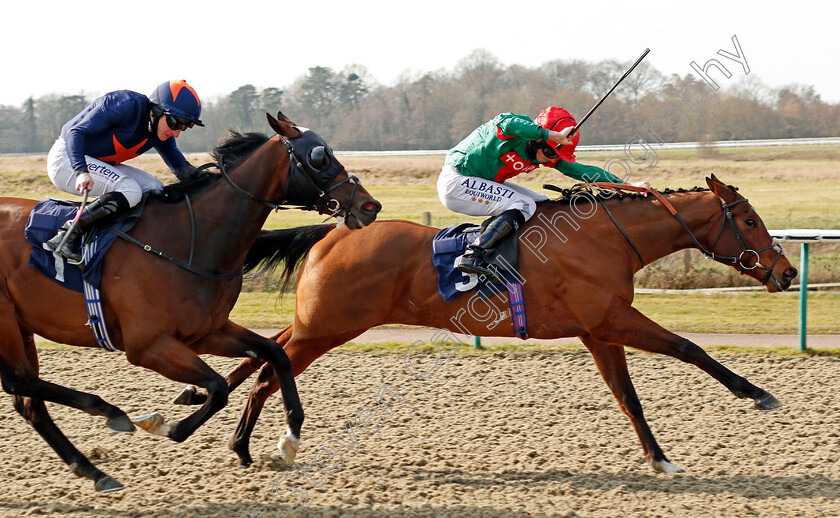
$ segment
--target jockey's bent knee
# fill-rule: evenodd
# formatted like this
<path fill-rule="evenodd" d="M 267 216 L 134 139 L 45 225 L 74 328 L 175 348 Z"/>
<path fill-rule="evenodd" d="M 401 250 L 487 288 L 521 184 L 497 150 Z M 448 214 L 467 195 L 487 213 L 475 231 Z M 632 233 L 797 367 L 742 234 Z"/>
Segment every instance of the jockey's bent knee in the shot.
<path fill-rule="evenodd" d="M 113 191 L 122 193 L 128 202 L 130 207 L 133 207 L 141 201 L 143 192 L 137 181 L 129 177 L 122 177 L 114 186 Z"/>

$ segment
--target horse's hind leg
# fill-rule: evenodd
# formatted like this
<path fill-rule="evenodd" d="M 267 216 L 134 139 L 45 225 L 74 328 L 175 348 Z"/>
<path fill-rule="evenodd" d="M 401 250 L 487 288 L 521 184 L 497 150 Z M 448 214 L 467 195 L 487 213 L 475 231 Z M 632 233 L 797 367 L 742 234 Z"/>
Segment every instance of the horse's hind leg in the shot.
<path fill-rule="evenodd" d="M 9 394 L 30 397 L 67 406 L 81 410 L 91 415 L 107 417 L 107 428 L 117 432 L 132 433 L 135 428 L 126 414 L 119 408 L 106 402 L 99 396 L 71 389 L 38 378 L 38 360 L 31 333 L 21 331 L 22 348 L 15 351 L 8 348 L 3 351 L 3 359 L 0 359 L 0 378 L 4 390 Z M 14 336 L 10 338 L 14 344 L 18 337 Z"/>
<path fill-rule="evenodd" d="M 601 326 L 590 331 L 596 338 L 605 342 L 622 344 L 638 349 L 673 357 L 696 366 L 720 382 L 738 398 L 751 398 L 757 409 L 766 411 L 778 409 L 783 405 L 770 393 L 754 385 L 742 377 L 737 375 L 712 358 L 701 348 L 692 342 L 666 330 L 642 314 L 626 302 L 615 297 L 608 310 L 608 315 Z"/>
<path fill-rule="evenodd" d="M 43 401 L 38 399 L 13 395 L 14 408 L 23 416 L 71 469 L 76 475 L 94 480 L 97 491 L 104 492 L 109 492 L 123 489 L 123 485 L 113 478 L 107 475 L 98 469 L 80 452 L 70 442 L 57 427 L 49 415 Z"/>
<path fill-rule="evenodd" d="M 82 454 L 78 451 L 62 433 L 51 419 L 43 402 L 47 400 L 81 409 L 97 415 L 120 415 L 128 417 L 117 408 L 109 405 L 96 396 L 75 391 L 38 379 L 38 358 L 31 335 L 23 332 L 19 334 L 7 333 L 0 342 L 0 379 L 4 390 L 12 395 L 15 409 L 20 413 L 71 468 L 75 474 L 94 480 L 97 491 L 106 492 L 122 489 L 123 485 L 99 470 Z M 128 425 L 134 430 L 129 420 Z"/>
<path fill-rule="evenodd" d="M 580 338 L 592 355 L 598 369 L 618 403 L 622 411 L 629 419 L 638 436 L 643 448 L 645 456 L 648 462 L 656 471 L 668 473 L 679 473 L 683 470 L 670 463 L 657 443 L 644 417 L 641 404 L 636 393 L 628 371 L 624 349 L 622 346 L 607 344 L 587 335 Z"/>

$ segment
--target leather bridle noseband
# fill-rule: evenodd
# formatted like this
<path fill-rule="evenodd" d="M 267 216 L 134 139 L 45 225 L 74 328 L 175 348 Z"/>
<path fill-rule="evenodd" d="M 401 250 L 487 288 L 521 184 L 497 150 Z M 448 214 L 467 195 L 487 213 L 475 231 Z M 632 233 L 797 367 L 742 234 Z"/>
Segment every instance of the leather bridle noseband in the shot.
<path fill-rule="evenodd" d="M 731 208 L 741 203 L 749 202 L 745 197 L 728 203 L 721 202 L 724 215 L 724 219 L 716 237 L 710 248 L 714 249 L 721 237 L 728 221 L 742 252 L 737 256 L 729 256 L 719 255 L 706 249 L 698 240 L 682 219 L 674 207 L 656 190 L 650 189 L 651 193 L 661 201 L 683 227 L 692 239 L 699 250 L 708 258 L 737 266 L 744 270 L 751 270 L 757 267 L 761 267 L 765 274 L 760 283 L 765 284 L 771 279 L 779 290 L 783 290 L 782 286 L 773 274 L 773 270 L 779 259 L 785 252 L 780 243 L 774 239 L 772 245 L 756 250 L 750 248 L 734 220 Z M 759 253 L 770 249 L 775 249 L 777 253 L 769 268 L 760 263 Z M 749 267 L 748 263 L 754 255 L 756 263 Z"/>
<path fill-rule="evenodd" d="M 774 239 L 772 245 L 756 250 L 750 248 L 737 225 L 731 211 L 731 207 L 749 201 L 745 197 L 729 203 L 721 203 L 725 217 L 717 236 L 711 246 L 713 250 L 721 237 L 727 221 L 729 222 L 738 243 L 742 250 L 738 257 L 720 256 L 706 250 L 699 244 L 689 230 L 689 233 L 698 245 L 702 253 L 712 259 L 736 264 L 745 270 L 751 270 L 760 266 L 765 273 L 761 283 L 765 285 L 771 279 L 781 291 L 782 287 L 773 274 L 773 270 L 779 259 L 785 252 L 778 240 Z M 759 253 L 772 249 L 776 249 L 777 253 L 769 268 L 760 263 Z M 756 263 L 748 267 L 749 261 L 754 255 Z"/>

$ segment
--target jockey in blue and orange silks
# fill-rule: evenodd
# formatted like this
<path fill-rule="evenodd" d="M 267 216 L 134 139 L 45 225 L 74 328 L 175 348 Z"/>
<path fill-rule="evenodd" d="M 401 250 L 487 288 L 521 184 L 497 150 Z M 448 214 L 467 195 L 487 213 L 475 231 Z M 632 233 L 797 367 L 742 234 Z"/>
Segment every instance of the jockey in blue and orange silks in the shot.
<path fill-rule="evenodd" d="M 74 227 L 69 220 L 47 244 L 55 252 L 67 258 L 71 264 L 80 264 L 81 258 L 78 249 L 79 238 L 90 228 L 113 221 L 117 216 L 139 203 L 144 192 L 159 192 L 164 185 L 151 174 L 122 163 L 153 148 L 157 150 L 166 164 L 180 180 L 191 177 L 195 170 L 177 147 L 175 141 L 181 132 L 196 125 L 204 126 L 200 119 L 201 103 L 194 89 L 183 80 L 174 80 L 161 83 L 150 96 L 127 90 L 114 91 L 98 98 L 62 127 L 61 133 L 48 154 L 48 174 L 53 184 L 65 192 L 77 194 L 87 191 L 99 198 L 87 205 Z"/>
<path fill-rule="evenodd" d="M 511 113 L 502 113 L 476 129 L 448 153 L 437 183 L 438 194 L 443 205 L 455 212 L 473 216 L 493 216 L 479 237 L 470 244 L 457 265 L 461 271 L 494 277 L 484 261 L 485 254 L 492 249 L 507 235 L 520 227 L 533 216 L 538 201 L 548 200 L 546 196 L 507 181 L 517 175 L 534 171 L 540 166 L 552 167 L 569 177 L 585 182 L 607 182 L 622 183 L 621 179 L 598 167 L 576 163 L 574 152 L 580 138 L 579 130 L 569 139 L 568 135 L 576 124 L 571 114 L 563 108 L 547 107 L 532 121 L 528 116 Z M 632 185 L 649 186 L 648 182 L 639 182 Z"/>

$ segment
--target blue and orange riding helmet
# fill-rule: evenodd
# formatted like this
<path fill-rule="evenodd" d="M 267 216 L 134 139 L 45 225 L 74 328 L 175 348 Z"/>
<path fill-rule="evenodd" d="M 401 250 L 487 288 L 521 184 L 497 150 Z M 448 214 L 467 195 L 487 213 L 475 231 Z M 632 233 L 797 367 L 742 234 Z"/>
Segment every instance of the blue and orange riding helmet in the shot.
<path fill-rule="evenodd" d="M 156 104 L 163 108 L 165 113 L 186 119 L 199 126 L 204 126 L 200 119 L 201 109 L 201 102 L 195 90 L 183 80 L 173 80 L 162 83 L 153 91 L 149 98 L 151 102 Z"/>
<path fill-rule="evenodd" d="M 568 127 L 576 126 L 576 122 L 572 115 L 566 110 L 560 107 L 550 106 L 541 111 L 534 121 L 538 125 L 549 130 L 556 131 L 560 131 Z M 572 138 L 573 145 L 559 146 L 557 142 L 547 141 L 547 144 L 554 148 L 560 158 L 567 162 L 575 163 L 575 158 L 574 151 L 580 139 L 580 133 L 576 131 Z"/>

